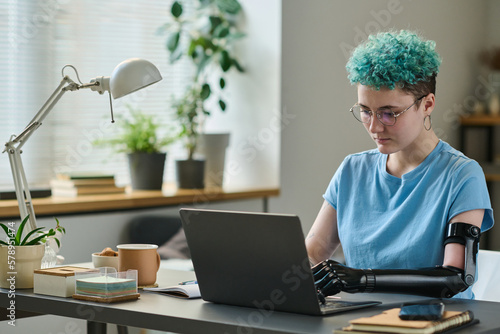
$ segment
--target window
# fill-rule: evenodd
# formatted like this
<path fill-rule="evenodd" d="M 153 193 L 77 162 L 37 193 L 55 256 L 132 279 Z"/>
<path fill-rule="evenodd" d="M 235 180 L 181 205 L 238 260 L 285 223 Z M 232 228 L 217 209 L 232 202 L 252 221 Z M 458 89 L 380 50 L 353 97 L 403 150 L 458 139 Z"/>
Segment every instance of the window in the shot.
<path fill-rule="evenodd" d="M 0 89 L 2 108 L 0 115 L 0 132 L 6 142 L 9 135 L 20 133 L 56 88 L 62 77 L 61 70 L 64 65 L 71 64 L 77 69 L 81 80 L 85 83 L 98 76 L 109 76 L 116 65 L 126 59 L 136 57 L 147 59 L 158 67 L 163 77 L 162 81 L 139 92 L 113 101 L 115 117 L 126 111 L 126 103 L 138 108 L 145 112 L 157 114 L 160 122 L 167 122 L 169 102 L 172 94 L 178 94 L 191 75 L 189 63 L 170 65 L 164 45 L 165 37 L 155 32 L 168 18 L 171 1 L 138 0 L 118 1 L 114 0 L 104 1 L 91 0 L 81 1 L 4 1 L 0 2 L 0 41 L 3 51 L 0 56 L 0 72 L 3 78 Z M 111 123 L 109 97 L 89 90 L 82 90 L 65 94 L 23 148 L 23 163 L 29 183 L 33 185 L 44 184 L 58 172 L 77 171 L 101 171 L 113 173 L 120 179 L 128 181 L 128 173 L 124 155 L 116 155 L 105 149 L 95 147 L 91 142 L 103 136 L 111 136 L 114 130 Z M 7 154 L 2 154 L 0 162 L 0 187 L 12 188 L 12 179 Z M 76 75 L 70 67 L 64 73 L 76 81 Z"/>
<path fill-rule="evenodd" d="M 127 102 L 145 112 L 158 114 L 160 123 L 167 123 L 171 95 L 179 95 L 191 76 L 193 70 L 189 62 L 169 65 L 164 36 L 156 34 L 157 29 L 167 21 L 172 0 L 110 0 L 106 1 L 88 0 L 0 0 L 0 73 L 2 77 L 0 84 L 0 139 L 6 142 L 11 134 L 19 134 L 60 83 L 62 67 L 68 63 L 75 66 L 83 83 L 98 76 L 109 76 L 118 63 L 132 57 L 144 58 L 154 63 L 162 74 L 164 80 L 141 91 L 112 102 L 116 117 L 124 113 Z M 231 132 L 231 138 L 226 157 L 227 176 L 224 183 L 236 187 L 274 186 L 279 184 L 280 132 L 295 120 L 295 116 L 280 109 L 280 88 L 281 2 L 276 0 L 240 0 L 245 12 L 244 27 L 247 34 L 239 49 L 246 54 L 240 58 L 247 69 L 246 74 L 232 73 L 228 75 L 225 97 L 228 107 L 225 113 L 214 112 L 205 125 L 208 132 Z M 92 146 L 93 139 L 113 134 L 115 129 L 110 122 L 109 97 L 89 90 L 83 90 L 76 92 L 67 92 L 23 148 L 23 164 L 32 190 L 38 185 L 46 185 L 56 172 L 75 171 L 101 171 L 115 174 L 119 184 L 129 183 L 128 168 L 125 155 Z M 13 183 L 7 154 L 0 154 L 0 188 L 13 189 Z M 174 181 L 174 159 L 185 157 L 184 151 L 175 145 L 168 150 L 166 176 L 168 181 Z M 74 73 L 68 68 L 64 73 L 76 80 Z M 199 0 L 191 0 L 194 6 Z"/>

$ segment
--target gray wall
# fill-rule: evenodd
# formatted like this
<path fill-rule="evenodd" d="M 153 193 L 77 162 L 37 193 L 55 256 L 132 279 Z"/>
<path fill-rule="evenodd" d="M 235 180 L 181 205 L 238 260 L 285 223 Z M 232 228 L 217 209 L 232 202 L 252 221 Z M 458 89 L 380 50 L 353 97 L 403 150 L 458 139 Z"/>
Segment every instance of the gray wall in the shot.
<path fill-rule="evenodd" d="M 282 107 L 292 120 L 282 130 L 281 167 L 281 197 L 271 200 L 271 211 L 295 213 L 301 217 L 305 233 L 310 229 L 322 201 L 322 195 L 336 169 L 347 154 L 376 147 L 361 125 L 353 119 L 348 110 L 357 100 L 356 89 L 351 86 L 346 77 L 345 64 L 347 60 L 346 51 L 356 45 L 369 33 L 377 30 L 398 29 L 409 29 L 419 31 L 425 37 L 436 41 L 438 51 L 443 59 L 437 86 L 437 105 L 433 115 L 433 126 L 439 137 L 458 148 L 458 115 L 465 110 L 462 106 L 474 99 L 474 90 L 478 85 L 477 52 L 497 36 L 498 14 L 499 1 L 440 0 L 410 1 L 379 1 L 287 0 L 282 2 Z"/>

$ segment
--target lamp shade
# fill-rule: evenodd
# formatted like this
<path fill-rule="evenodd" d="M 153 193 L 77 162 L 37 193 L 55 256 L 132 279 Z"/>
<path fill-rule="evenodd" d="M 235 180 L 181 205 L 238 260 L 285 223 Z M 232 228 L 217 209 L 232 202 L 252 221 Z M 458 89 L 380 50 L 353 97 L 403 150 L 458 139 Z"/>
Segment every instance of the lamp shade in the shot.
<path fill-rule="evenodd" d="M 116 66 L 111 75 L 109 84 L 110 86 L 110 92 L 114 99 L 122 97 L 159 81 L 162 79 L 161 74 L 154 64 L 146 60 L 138 58 L 132 58 L 122 62 Z"/>

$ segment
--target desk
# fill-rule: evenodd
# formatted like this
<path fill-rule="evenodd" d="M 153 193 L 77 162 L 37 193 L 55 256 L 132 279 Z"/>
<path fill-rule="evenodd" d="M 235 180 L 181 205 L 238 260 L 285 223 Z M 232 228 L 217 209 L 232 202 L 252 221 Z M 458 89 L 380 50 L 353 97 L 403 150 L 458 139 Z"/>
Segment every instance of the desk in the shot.
<path fill-rule="evenodd" d="M 248 334 L 291 333 L 317 333 L 332 334 L 333 329 L 345 326 L 350 319 L 376 314 L 386 309 L 400 306 L 401 302 L 421 300 L 425 297 L 384 294 L 364 294 L 342 295 L 357 300 L 365 299 L 382 301 L 383 305 L 329 316 L 309 316 L 290 313 L 276 312 L 209 303 L 199 299 L 186 300 L 174 298 L 151 292 L 142 292 L 139 300 L 112 304 L 104 304 L 82 301 L 69 298 L 63 298 L 33 294 L 32 290 L 18 290 L 16 294 L 16 306 L 17 310 L 56 315 L 87 320 L 89 329 L 99 328 L 99 323 L 111 323 L 129 326 L 180 333 L 244 333 Z M 446 310 L 458 310 L 471 309 L 479 320 L 479 324 L 456 333 L 500 333 L 500 322 L 498 318 L 500 311 L 500 303 L 451 299 L 445 301 Z M 195 273 L 189 272 L 161 269 L 158 276 L 159 286 L 173 285 L 180 281 L 192 279 Z M 10 301 L 7 295 L 8 290 L 0 288 L 0 307 L 7 307 Z M 0 321 L 0 327 L 8 325 Z"/>
<path fill-rule="evenodd" d="M 164 187 L 163 191 L 128 191 L 127 193 L 117 194 L 89 195 L 71 198 L 61 197 L 38 198 L 32 200 L 36 215 L 39 216 L 49 216 L 67 214 L 77 214 L 86 213 L 105 212 L 121 210 L 158 207 L 167 206 L 173 206 L 181 204 L 193 204 L 198 205 L 210 202 L 260 198 L 263 198 L 263 211 L 268 211 L 267 198 L 273 196 L 278 196 L 280 192 L 278 188 L 232 189 L 209 188 L 205 189 L 195 189 L 191 190 L 183 189 L 177 189 L 174 187 Z M 19 214 L 18 204 L 17 200 L 0 200 L 0 218 L 17 218 Z"/>

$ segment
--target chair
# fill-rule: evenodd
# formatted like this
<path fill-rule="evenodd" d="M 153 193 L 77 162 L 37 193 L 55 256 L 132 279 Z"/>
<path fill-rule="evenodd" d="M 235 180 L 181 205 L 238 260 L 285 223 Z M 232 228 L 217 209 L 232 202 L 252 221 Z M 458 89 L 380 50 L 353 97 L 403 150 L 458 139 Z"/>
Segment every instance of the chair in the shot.
<path fill-rule="evenodd" d="M 488 301 L 500 302 L 500 252 L 496 251 L 483 250 L 479 250 L 478 254 L 477 263 L 478 279 L 472 287 L 476 299 Z"/>
<path fill-rule="evenodd" d="M 155 244 L 160 246 L 174 236 L 178 232 L 182 225 L 181 221 L 179 217 L 146 215 L 144 216 L 139 216 L 132 218 L 128 226 L 128 235 L 131 243 L 142 243 Z"/>

